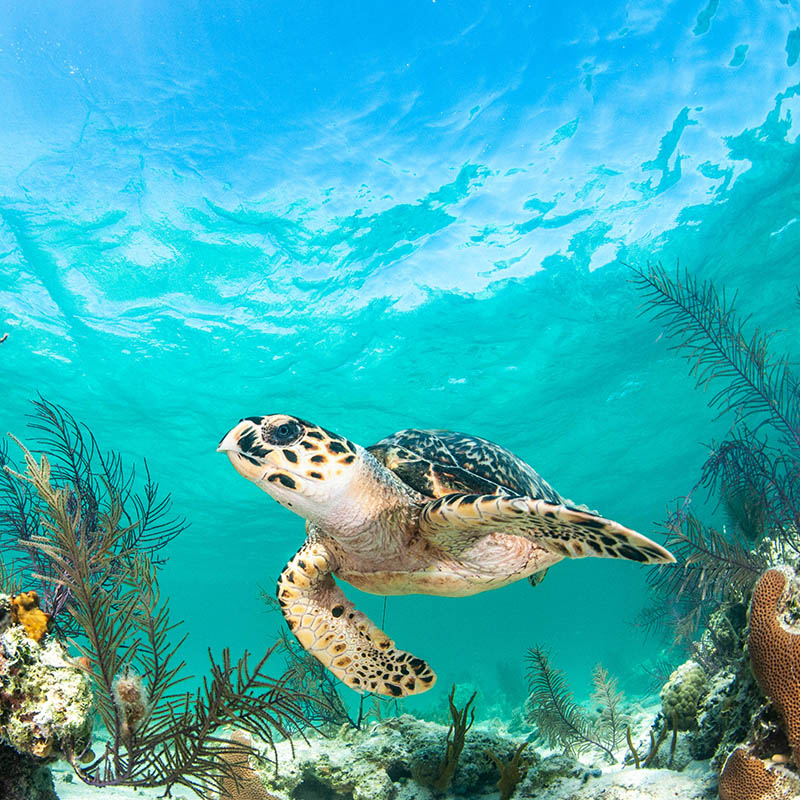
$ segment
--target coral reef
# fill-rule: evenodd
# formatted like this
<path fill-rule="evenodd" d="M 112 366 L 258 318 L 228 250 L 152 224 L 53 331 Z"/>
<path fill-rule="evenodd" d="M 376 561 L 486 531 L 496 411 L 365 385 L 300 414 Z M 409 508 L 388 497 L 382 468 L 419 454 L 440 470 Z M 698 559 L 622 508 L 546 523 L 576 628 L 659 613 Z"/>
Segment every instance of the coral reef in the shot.
<path fill-rule="evenodd" d="M 83 753 L 89 745 L 93 721 L 91 687 L 86 674 L 69 660 L 59 642 L 49 637 L 40 643 L 29 636 L 26 627 L 12 622 L 0 634 L 0 739 L 19 752 L 41 758 L 60 755 L 69 757 Z M 12 598 L 0 594 L 0 617 L 10 616 Z"/>
<path fill-rule="evenodd" d="M 800 766 L 800 627 L 798 623 L 798 595 L 794 571 L 790 567 L 768 569 L 757 583 L 752 599 L 748 645 L 753 672 L 762 689 L 772 702 L 782 718 L 784 731 L 792 751 L 795 764 Z"/>
<path fill-rule="evenodd" d="M 746 739 L 753 725 L 753 717 L 762 706 L 762 697 L 746 659 L 742 654 L 738 663 L 722 669 L 713 675 L 708 682 L 708 688 L 697 709 L 697 725 L 689 740 L 691 756 L 696 759 L 712 759 L 715 766 L 720 767 L 731 750 Z"/>
<path fill-rule="evenodd" d="M 430 784 L 430 776 L 436 775 L 447 730 L 446 726 L 406 715 L 381 721 L 361 731 L 344 725 L 336 738 L 310 737 L 308 743 L 296 743 L 291 758 L 287 745 L 279 744 L 278 772 L 268 768 L 257 768 L 268 791 L 277 800 L 434 800 L 436 795 Z M 658 800 L 679 797 L 683 800 L 708 800 L 716 778 L 704 763 L 692 762 L 684 772 L 656 769 L 641 770 L 612 768 L 607 772 L 587 766 L 564 754 L 553 754 L 542 758 L 526 743 L 505 738 L 483 723 L 477 723 L 466 736 L 464 750 L 446 798 L 464 798 L 497 797 L 498 788 L 505 793 L 500 796 L 517 800 Z M 498 784 L 503 775 L 496 761 L 509 764 L 516 760 L 520 775 L 508 781 L 507 790 Z"/>
<path fill-rule="evenodd" d="M 704 693 L 706 686 L 706 676 L 702 667 L 694 661 L 690 660 L 679 666 L 671 675 L 661 693 L 662 706 L 665 718 L 672 724 L 674 722 L 678 730 L 687 730 L 696 727 L 696 716 L 698 703 Z"/>
<path fill-rule="evenodd" d="M 0 799 L 5 800 L 58 800 L 54 787 L 51 773 L 47 765 L 40 760 L 28 755 L 21 754 L 9 746 L 0 743 Z"/>
<path fill-rule="evenodd" d="M 740 747 L 734 750 L 726 761 L 719 779 L 719 800 L 789 800 L 798 796 L 800 784 L 794 777 L 778 768 L 768 768 L 762 760 L 748 754 L 746 750 Z"/>

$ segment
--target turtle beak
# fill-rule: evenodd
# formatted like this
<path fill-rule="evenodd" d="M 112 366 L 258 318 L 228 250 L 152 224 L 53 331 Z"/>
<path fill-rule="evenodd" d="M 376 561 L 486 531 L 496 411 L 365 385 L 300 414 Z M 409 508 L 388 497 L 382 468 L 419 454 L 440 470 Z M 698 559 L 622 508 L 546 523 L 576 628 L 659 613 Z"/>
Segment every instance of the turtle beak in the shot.
<path fill-rule="evenodd" d="M 247 419 L 243 419 L 224 436 L 217 447 L 217 452 L 226 452 L 241 453 L 246 450 L 242 445 L 255 440 L 258 434 L 258 429 L 252 421 Z"/>
<path fill-rule="evenodd" d="M 260 426 L 250 419 L 243 419 L 223 437 L 217 448 L 217 452 L 225 453 L 235 470 L 245 478 L 256 483 L 261 483 L 270 467 L 268 455 L 269 451 L 261 446 Z"/>

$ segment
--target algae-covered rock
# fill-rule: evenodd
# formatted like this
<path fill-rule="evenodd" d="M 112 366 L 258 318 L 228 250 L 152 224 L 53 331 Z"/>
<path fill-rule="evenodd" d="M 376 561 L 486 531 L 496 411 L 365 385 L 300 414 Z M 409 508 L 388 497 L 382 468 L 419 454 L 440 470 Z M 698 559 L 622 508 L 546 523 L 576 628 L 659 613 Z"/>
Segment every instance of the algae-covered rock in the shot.
<path fill-rule="evenodd" d="M 30 638 L 22 624 L 9 624 L 10 597 L 0 594 L 0 620 L 5 621 L 0 636 L 0 739 L 19 752 L 40 758 L 83 752 L 89 744 L 93 724 L 91 686 L 87 675 L 69 660 L 59 642 L 52 637 L 45 636 L 40 642 Z"/>
<path fill-rule="evenodd" d="M 517 796 L 521 798 L 547 797 L 547 790 L 556 783 L 566 778 L 578 778 L 582 781 L 586 780 L 587 770 L 573 758 L 562 754 L 554 754 L 542 759 L 533 767 L 529 769 L 518 790 Z"/>
<path fill-rule="evenodd" d="M 695 728 L 698 704 L 706 689 L 707 680 L 704 670 L 697 662 L 690 660 L 680 666 L 673 672 L 662 690 L 661 695 L 663 713 L 670 724 L 675 720 L 679 730 L 687 730 Z"/>
<path fill-rule="evenodd" d="M 54 788 L 52 776 L 48 767 L 39 760 L 30 756 L 21 754 L 6 745 L 0 744 L 0 799 L 5 800 L 58 800 Z"/>
<path fill-rule="evenodd" d="M 716 776 L 703 762 L 692 762 L 683 773 L 662 769 L 636 769 L 632 767 L 622 770 L 594 771 L 556 777 L 546 788 L 530 789 L 522 786 L 513 800 L 710 800 L 717 797 L 715 789 Z"/>
<path fill-rule="evenodd" d="M 296 742 L 293 757 L 279 758 L 277 775 L 269 766 L 260 776 L 267 790 L 281 800 L 395 800 L 400 796 L 433 797 L 430 786 L 436 778 L 445 749 L 448 726 L 404 715 L 380 721 L 363 730 L 343 729 L 337 737 L 329 739 L 313 738 L 307 746 Z M 511 760 L 519 743 L 480 728 L 474 728 L 467 732 L 464 749 L 447 793 L 463 797 L 474 797 L 497 791 L 498 768 L 486 751 L 490 751 L 503 762 Z M 526 764 L 533 764 L 538 758 L 532 753 L 525 753 Z"/>
<path fill-rule="evenodd" d="M 713 658 L 715 663 L 729 663 L 741 655 L 744 642 L 744 633 L 746 626 L 747 606 L 742 603 L 730 603 L 722 606 L 711 613 L 704 636 L 710 640 L 714 648 Z"/>
<path fill-rule="evenodd" d="M 764 699 L 750 669 L 748 659 L 742 655 L 739 662 L 717 673 L 709 680 L 707 690 L 700 702 L 697 713 L 697 727 L 689 736 L 690 750 L 693 758 L 700 760 L 711 758 L 715 767 L 720 768 L 728 755 L 736 746 L 748 740 L 753 732 L 760 731 L 765 727 L 775 727 L 770 721 L 770 715 L 775 713 Z"/>

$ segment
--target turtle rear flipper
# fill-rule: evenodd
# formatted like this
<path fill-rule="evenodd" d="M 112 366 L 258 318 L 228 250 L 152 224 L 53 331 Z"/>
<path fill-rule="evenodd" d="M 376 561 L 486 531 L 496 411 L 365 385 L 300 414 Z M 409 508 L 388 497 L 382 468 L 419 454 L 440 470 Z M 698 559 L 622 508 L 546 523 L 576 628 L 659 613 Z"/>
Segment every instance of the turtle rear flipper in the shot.
<path fill-rule="evenodd" d="M 627 559 L 649 564 L 671 563 L 676 560 L 666 549 L 644 536 L 615 522 L 588 512 L 530 497 L 505 497 L 494 495 L 449 494 L 422 506 L 420 518 L 420 532 L 443 550 L 460 550 L 464 542 L 495 532 L 517 535 L 533 541 L 554 554 L 569 558 L 579 558 L 591 556 Z"/>
<path fill-rule="evenodd" d="M 333 579 L 331 555 L 320 541 L 308 540 L 287 565 L 279 578 L 277 596 L 287 623 L 300 644 L 340 680 L 359 693 L 373 693 L 394 698 L 425 692 L 435 684 L 436 676 L 426 662 L 394 647 L 394 642 L 348 600 Z"/>

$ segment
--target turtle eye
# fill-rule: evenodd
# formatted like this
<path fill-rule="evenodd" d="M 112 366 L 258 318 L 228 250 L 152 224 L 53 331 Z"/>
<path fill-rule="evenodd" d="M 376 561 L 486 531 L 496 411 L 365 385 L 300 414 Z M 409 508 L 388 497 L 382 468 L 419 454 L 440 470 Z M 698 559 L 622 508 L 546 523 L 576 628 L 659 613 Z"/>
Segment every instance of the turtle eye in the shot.
<path fill-rule="evenodd" d="M 268 431 L 267 439 L 270 443 L 281 446 L 292 444 L 299 438 L 302 433 L 302 428 L 296 421 L 286 421 Z"/>

